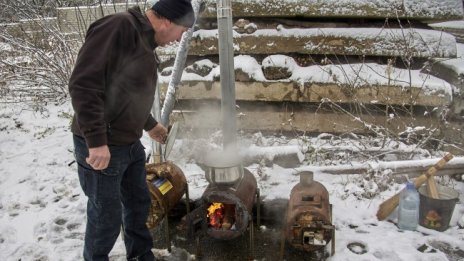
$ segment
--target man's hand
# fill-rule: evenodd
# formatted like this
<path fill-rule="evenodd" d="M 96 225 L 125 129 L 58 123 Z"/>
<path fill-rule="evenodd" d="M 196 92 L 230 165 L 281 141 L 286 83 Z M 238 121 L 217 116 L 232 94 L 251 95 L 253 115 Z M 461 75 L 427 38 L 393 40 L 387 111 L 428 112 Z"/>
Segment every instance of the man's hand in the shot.
<path fill-rule="evenodd" d="M 102 170 L 107 168 L 111 157 L 109 149 L 107 145 L 103 145 L 103 146 L 93 148 L 89 148 L 89 157 L 86 158 L 86 161 L 93 169 L 98 170 Z"/>
<path fill-rule="evenodd" d="M 164 144 L 166 140 L 167 136 L 167 129 L 160 123 L 158 123 L 155 127 L 148 131 L 149 137 L 162 144 Z"/>

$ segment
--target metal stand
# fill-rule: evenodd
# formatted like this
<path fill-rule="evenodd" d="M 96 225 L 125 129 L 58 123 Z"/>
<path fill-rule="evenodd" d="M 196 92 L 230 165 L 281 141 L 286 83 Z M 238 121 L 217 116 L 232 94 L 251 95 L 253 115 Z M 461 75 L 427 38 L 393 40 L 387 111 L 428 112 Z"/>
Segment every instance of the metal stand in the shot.
<path fill-rule="evenodd" d="M 162 214 L 165 216 L 165 226 L 164 224 L 165 232 L 166 246 L 168 250 L 168 252 L 171 252 L 170 234 L 169 231 L 169 221 L 168 212 L 166 208 L 163 208 Z M 186 208 L 187 216 L 190 212 L 190 208 L 189 204 L 190 204 L 189 198 L 189 194 L 188 183 L 187 183 L 184 191 L 186 198 Z"/>
<path fill-rule="evenodd" d="M 195 241 L 196 243 L 196 255 L 200 260 L 202 256 L 202 253 L 200 243 L 200 236 L 197 236 Z"/>
<path fill-rule="evenodd" d="M 285 226 L 283 229 L 282 227 L 281 243 L 280 247 L 279 260 L 284 260 L 285 243 Z"/>
<path fill-rule="evenodd" d="M 188 216 L 190 213 L 190 206 L 189 191 L 188 182 L 185 189 L 186 205 L 186 210 Z"/>
<path fill-rule="evenodd" d="M 284 256 L 286 240 L 286 234 L 285 236 L 286 230 L 286 221 L 288 220 L 288 205 L 284 213 L 287 213 L 285 216 L 284 222 L 283 222 L 281 231 L 281 241 L 279 257 L 278 261 L 279 260 L 284 260 Z"/>
<path fill-rule="evenodd" d="M 335 253 L 335 226 L 332 230 L 331 248 L 331 254 L 329 255 L 333 256 Z M 330 214 L 330 220 L 331 224 L 333 224 L 332 209 L 333 205 L 331 204 L 330 203 L 329 212 L 330 210 L 329 216 Z"/>
<path fill-rule="evenodd" d="M 260 226 L 261 210 L 260 195 L 260 191 L 258 187 L 256 191 L 257 201 L 257 224 L 259 230 L 261 225 Z"/>
<path fill-rule="evenodd" d="M 166 243 L 168 251 L 169 252 L 171 252 L 170 235 L 169 230 L 169 223 L 168 221 L 169 219 L 167 211 L 165 211 L 165 235 Z"/>
<path fill-rule="evenodd" d="M 250 218 L 251 218 L 249 227 L 250 231 L 250 256 L 249 260 L 254 260 L 254 225 L 253 218 L 251 215 Z"/>

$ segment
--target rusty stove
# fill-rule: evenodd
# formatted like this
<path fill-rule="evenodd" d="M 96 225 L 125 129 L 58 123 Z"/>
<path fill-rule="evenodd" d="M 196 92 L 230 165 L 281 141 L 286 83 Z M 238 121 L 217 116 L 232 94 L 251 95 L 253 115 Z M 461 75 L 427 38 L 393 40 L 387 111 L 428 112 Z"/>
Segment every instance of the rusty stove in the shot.
<path fill-rule="evenodd" d="M 234 166 L 209 166 L 206 176 L 209 184 L 202 196 L 202 200 L 206 210 L 205 216 L 206 220 L 205 228 L 208 235 L 214 238 L 227 240 L 235 238 L 243 234 L 246 230 L 249 224 L 253 222 L 252 210 L 257 194 L 257 182 L 253 175 L 239 164 Z"/>
<path fill-rule="evenodd" d="M 294 186 L 291 192 L 288 205 L 287 216 L 284 232 L 283 241 L 283 245 L 286 241 L 294 248 L 305 251 L 314 251 L 323 249 L 332 240 L 332 249 L 331 254 L 334 254 L 334 233 L 335 229 L 332 223 L 332 210 L 329 201 L 329 195 L 327 189 L 320 183 L 313 180 L 313 173 L 308 171 L 300 172 L 300 183 Z"/>
<path fill-rule="evenodd" d="M 253 206 L 256 200 L 258 207 L 258 224 L 259 222 L 259 191 L 257 188 L 257 182 L 253 174 L 242 166 L 239 159 L 221 152 L 217 152 L 214 156 L 206 160 L 204 164 L 205 176 L 209 184 L 202 195 L 200 206 L 191 213 L 187 220 L 189 235 L 192 235 L 198 228 L 197 224 L 201 224 L 201 230 L 211 238 L 223 240 L 228 240 L 236 238 L 242 235 L 249 227 L 251 242 L 252 245 L 253 237 Z"/>

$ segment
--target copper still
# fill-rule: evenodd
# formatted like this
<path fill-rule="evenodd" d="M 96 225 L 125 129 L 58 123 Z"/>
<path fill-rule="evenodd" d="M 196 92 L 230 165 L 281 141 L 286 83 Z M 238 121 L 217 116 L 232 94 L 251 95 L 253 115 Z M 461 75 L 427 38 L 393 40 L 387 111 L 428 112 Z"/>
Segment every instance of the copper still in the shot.
<path fill-rule="evenodd" d="M 293 187 L 290 196 L 287 213 L 287 218 L 285 230 L 285 237 L 287 242 L 297 249 L 305 251 L 314 251 L 322 249 L 332 240 L 332 255 L 334 250 L 334 227 L 332 224 L 332 219 L 331 206 L 329 202 L 329 195 L 327 189 L 320 183 L 313 180 L 313 173 L 308 171 L 300 172 L 300 183 Z"/>
<path fill-rule="evenodd" d="M 150 193 L 152 201 L 149 216 L 147 222 L 148 227 L 151 229 L 156 227 L 164 217 L 180 200 L 186 192 L 188 198 L 188 188 L 186 179 L 184 174 L 180 168 L 170 161 L 165 161 L 167 162 L 147 164 L 146 167 L 147 176 L 146 180 Z"/>

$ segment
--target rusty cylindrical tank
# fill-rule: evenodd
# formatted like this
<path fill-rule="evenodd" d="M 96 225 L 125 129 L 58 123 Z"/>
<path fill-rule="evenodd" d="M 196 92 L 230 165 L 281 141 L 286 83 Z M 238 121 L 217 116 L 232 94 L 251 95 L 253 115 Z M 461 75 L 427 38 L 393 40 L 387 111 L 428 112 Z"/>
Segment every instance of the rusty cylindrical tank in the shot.
<path fill-rule="evenodd" d="M 184 174 L 180 168 L 170 161 L 165 162 L 149 164 L 146 165 L 147 178 L 146 179 L 152 201 L 151 205 L 150 212 L 147 222 L 148 228 L 155 228 L 168 212 L 179 202 L 187 188 L 187 182 Z"/>
<path fill-rule="evenodd" d="M 334 228 L 331 223 L 331 212 L 328 192 L 322 184 L 313 180 L 313 172 L 302 172 L 300 175 L 300 183 L 296 185 L 291 191 L 287 213 L 287 218 L 285 234 L 287 242 L 291 244 L 295 248 L 306 251 L 313 251 L 318 250 L 327 245 L 332 238 Z"/>

